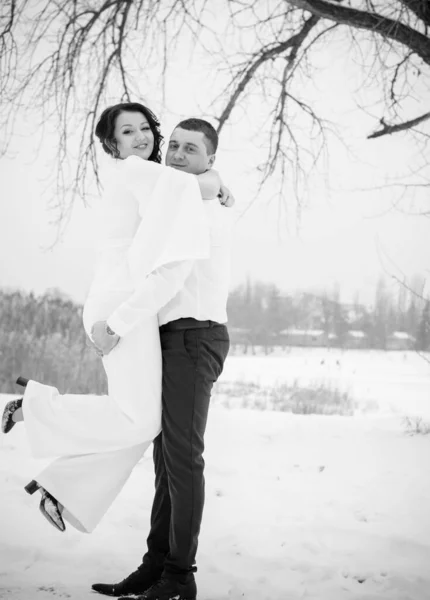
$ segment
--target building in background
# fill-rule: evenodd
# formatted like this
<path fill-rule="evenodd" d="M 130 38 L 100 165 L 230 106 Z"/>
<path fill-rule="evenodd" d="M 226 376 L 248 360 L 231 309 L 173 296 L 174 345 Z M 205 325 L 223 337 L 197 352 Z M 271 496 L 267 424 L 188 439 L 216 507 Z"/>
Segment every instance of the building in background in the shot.
<path fill-rule="evenodd" d="M 391 334 L 387 336 L 386 347 L 387 350 L 411 350 L 415 348 L 416 343 L 416 339 L 412 336 L 406 332 L 402 331 L 396 331 Z"/>

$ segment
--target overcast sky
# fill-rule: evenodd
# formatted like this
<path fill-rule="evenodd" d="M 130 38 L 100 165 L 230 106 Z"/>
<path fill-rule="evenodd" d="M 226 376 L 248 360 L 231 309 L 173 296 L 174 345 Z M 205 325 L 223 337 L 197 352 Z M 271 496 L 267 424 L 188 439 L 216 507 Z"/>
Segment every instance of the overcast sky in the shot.
<path fill-rule="evenodd" d="M 286 292 L 300 289 L 331 289 L 338 281 L 343 300 L 351 300 L 357 290 L 363 301 L 372 302 L 376 280 L 381 274 L 411 277 L 415 274 L 429 275 L 430 240 L 428 219 L 413 217 L 391 207 L 397 190 L 386 191 L 371 189 L 405 172 L 418 151 L 404 134 L 371 141 L 364 138 L 375 126 L 375 120 L 356 108 L 352 94 L 356 86 L 353 69 L 345 57 L 334 60 L 327 48 L 326 64 L 316 80 L 314 93 L 323 114 L 340 125 L 350 152 L 332 138 L 328 146 L 329 165 L 326 171 L 322 168 L 309 181 L 309 195 L 298 226 L 294 208 L 296 201 L 287 185 L 283 200 L 289 208 L 286 220 L 280 221 L 277 201 L 269 202 L 270 192 L 278 189 L 278 180 L 249 207 L 257 189 L 256 161 L 260 158 L 259 137 L 251 128 L 256 109 L 255 102 L 248 114 L 238 110 L 231 124 L 221 137 L 216 166 L 236 196 L 235 218 L 244 213 L 236 222 L 232 248 L 232 288 L 247 278 L 273 282 Z M 14 155 L 0 160 L 1 195 L 0 212 L 0 286 L 41 292 L 51 287 L 58 287 L 79 301 L 84 301 L 92 276 L 93 258 L 93 210 L 78 202 L 63 241 L 52 250 L 42 250 L 53 239 L 54 229 L 48 222 L 55 216 L 46 209 L 47 197 L 43 180 L 53 167 L 48 158 L 56 142 L 55 132 L 46 137 L 40 153 L 32 136 L 26 136 L 26 122 L 18 123 L 22 135 L 13 142 Z M 190 115 L 207 117 L 201 107 L 209 105 L 213 91 L 204 78 L 205 65 L 198 61 L 190 65 L 179 61 L 168 81 L 166 108 L 159 104 L 160 95 L 148 86 L 144 98 L 139 98 L 161 116 L 164 135 L 168 137 L 178 119 Z M 331 185 L 324 185 L 328 176 Z"/>

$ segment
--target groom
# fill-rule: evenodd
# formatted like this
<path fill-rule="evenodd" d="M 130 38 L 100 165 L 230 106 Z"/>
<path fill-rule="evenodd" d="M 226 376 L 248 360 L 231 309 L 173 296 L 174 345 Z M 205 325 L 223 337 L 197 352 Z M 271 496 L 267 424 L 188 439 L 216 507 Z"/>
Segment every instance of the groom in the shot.
<path fill-rule="evenodd" d="M 170 285 L 172 290 L 171 300 L 160 309 L 158 314 L 163 363 L 162 402 L 162 432 L 154 439 L 153 454 L 155 470 L 155 495 L 152 508 L 150 533 L 147 539 L 147 550 L 139 568 L 118 584 L 94 584 L 91 589 L 109 596 L 119 596 L 124 600 L 131 597 L 141 600 L 196 600 L 197 591 L 194 574 L 197 570 L 195 562 L 204 504 L 204 437 L 212 387 L 220 375 L 229 349 L 226 308 L 228 292 L 230 250 L 224 210 L 216 199 L 205 202 L 211 233 L 210 257 L 206 260 L 173 262 L 160 285 Z M 166 157 L 166 165 L 196 175 L 209 170 L 214 163 L 219 138 L 214 128 L 204 120 L 192 118 L 178 123 L 171 136 Z M 93 339 L 105 354 L 117 343 L 118 337 L 108 327 L 108 333 L 102 330 L 93 332 Z"/>

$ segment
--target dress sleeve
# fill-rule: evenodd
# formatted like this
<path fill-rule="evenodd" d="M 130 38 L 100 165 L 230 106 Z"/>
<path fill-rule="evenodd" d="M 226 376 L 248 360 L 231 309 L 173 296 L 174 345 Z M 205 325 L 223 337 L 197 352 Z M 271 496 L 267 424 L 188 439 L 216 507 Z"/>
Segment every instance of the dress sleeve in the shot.
<path fill-rule="evenodd" d="M 194 263 L 191 259 L 182 261 L 174 262 L 162 266 L 151 273 L 148 276 L 129 298 L 118 307 L 110 316 L 107 321 L 110 328 L 117 334 L 122 337 L 139 324 L 140 320 L 156 315 L 160 310 L 164 306 L 180 291 L 191 272 Z"/>

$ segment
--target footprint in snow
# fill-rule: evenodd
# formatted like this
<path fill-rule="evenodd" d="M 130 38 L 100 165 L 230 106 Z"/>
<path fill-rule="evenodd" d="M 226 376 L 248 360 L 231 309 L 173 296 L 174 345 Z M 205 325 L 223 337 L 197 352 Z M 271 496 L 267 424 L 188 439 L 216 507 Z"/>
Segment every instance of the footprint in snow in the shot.
<path fill-rule="evenodd" d="M 38 591 L 48 592 L 55 596 L 57 596 L 63 598 L 71 598 L 71 595 L 66 592 L 65 592 L 58 590 L 52 586 L 39 586 L 41 587 L 37 587 Z"/>
<path fill-rule="evenodd" d="M 362 584 L 369 580 L 370 580 L 376 583 L 380 583 L 382 579 L 386 578 L 387 574 L 386 570 L 379 573 L 370 573 L 366 574 L 362 573 L 353 575 L 346 571 L 345 570 L 342 574 L 344 578 L 351 578 L 355 580 L 359 583 Z"/>

